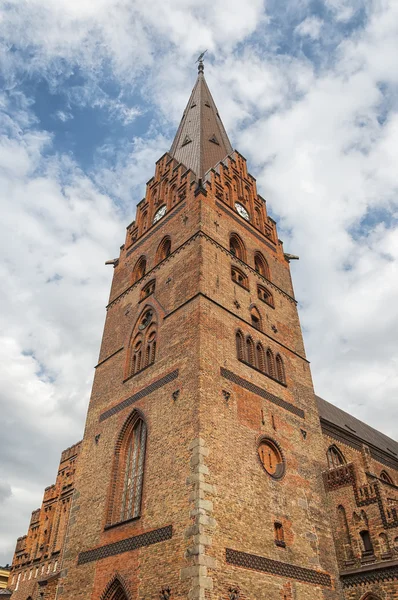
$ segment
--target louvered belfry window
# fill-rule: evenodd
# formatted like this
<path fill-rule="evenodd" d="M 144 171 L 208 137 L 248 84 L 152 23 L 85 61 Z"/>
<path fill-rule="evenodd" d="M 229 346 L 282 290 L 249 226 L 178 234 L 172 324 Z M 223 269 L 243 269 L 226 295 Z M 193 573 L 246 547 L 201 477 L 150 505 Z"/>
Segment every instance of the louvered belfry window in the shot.
<path fill-rule="evenodd" d="M 126 449 L 126 456 L 123 483 L 123 488 L 120 507 L 120 515 L 119 520 L 124 521 L 131 518 L 138 517 L 140 513 L 145 452 L 146 432 L 146 426 L 143 420 L 139 419 L 136 423 L 131 433 Z"/>

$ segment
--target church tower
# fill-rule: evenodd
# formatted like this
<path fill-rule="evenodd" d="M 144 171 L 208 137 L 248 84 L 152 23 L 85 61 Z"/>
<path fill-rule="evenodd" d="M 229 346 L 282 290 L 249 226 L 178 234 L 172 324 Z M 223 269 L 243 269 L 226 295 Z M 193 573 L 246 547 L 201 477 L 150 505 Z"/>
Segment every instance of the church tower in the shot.
<path fill-rule="evenodd" d="M 114 265 L 114 273 L 100 353 L 75 478 L 75 491 L 69 520 L 57 600 L 172 600 L 176 599 L 275 600 L 336 600 L 341 597 L 335 553 L 321 474 L 325 461 L 318 411 L 292 287 L 289 264 L 273 220 L 267 214 L 266 202 L 258 193 L 243 156 L 233 150 L 204 77 L 202 64 L 171 149 L 157 161 L 154 177 L 148 182 L 145 197 L 137 206 L 136 220 L 127 227 L 126 240 Z"/>

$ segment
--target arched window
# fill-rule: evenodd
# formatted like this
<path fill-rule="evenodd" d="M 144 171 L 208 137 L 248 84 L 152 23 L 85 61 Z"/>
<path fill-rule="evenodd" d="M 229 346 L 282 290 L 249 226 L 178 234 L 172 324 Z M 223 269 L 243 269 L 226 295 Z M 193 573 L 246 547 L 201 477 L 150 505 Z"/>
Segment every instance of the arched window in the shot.
<path fill-rule="evenodd" d="M 251 365 L 255 366 L 255 358 L 254 343 L 251 337 L 249 335 L 246 339 L 246 354 L 247 362 Z"/>
<path fill-rule="evenodd" d="M 384 470 L 380 473 L 380 479 L 381 479 L 386 482 L 390 484 L 393 484 L 393 481 L 390 475 Z"/>
<path fill-rule="evenodd" d="M 105 590 L 101 596 L 101 600 L 128 600 L 127 594 L 125 590 L 125 587 L 119 577 L 115 577 L 108 585 Z"/>
<path fill-rule="evenodd" d="M 390 548 L 388 538 L 386 534 L 382 532 L 379 536 L 379 543 L 381 555 L 390 555 Z"/>
<path fill-rule="evenodd" d="M 237 258 L 245 262 L 246 260 L 246 252 L 245 247 L 241 239 L 237 234 L 233 233 L 230 237 L 230 252 Z"/>
<path fill-rule="evenodd" d="M 146 271 L 146 260 L 145 256 L 141 256 L 137 261 L 134 267 L 132 275 L 132 282 L 133 284 L 139 280 L 145 275 Z"/>
<path fill-rule="evenodd" d="M 274 356 L 271 350 L 271 349 L 268 348 L 266 354 L 266 366 L 267 374 L 271 376 L 271 377 L 275 377 L 275 367 Z"/>
<path fill-rule="evenodd" d="M 260 371 L 264 372 L 266 371 L 265 358 L 264 350 L 261 343 L 257 343 L 256 348 L 256 352 L 257 366 Z"/>
<path fill-rule="evenodd" d="M 248 283 L 248 279 L 246 275 L 239 269 L 233 266 L 231 268 L 231 278 L 234 282 L 243 287 L 247 290 L 249 286 Z"/>
<path fill-rule="evenodd" d="M 150 281 L 142 288 L 140 296 L 140 300 L 143 300 L 154 293 L 155 291 L 155 287 L 156 283 L 155 279 L 154 279 Z"/>
<path fill-rule="evenodd" d="M 276 367 L 276 378 L 282 383 L 286 383 L 285 371 L 283 361 L 280 355 L 281 354 L 277 354 L 275 359 Z"/>
<path fill-rule="evenodd" d="M 369 592 L 362 596 L 360 600 L 380 600 L 380 597 L 370 592 Z"/>
<path fill-rule="evenodd" d="M 338 529 L 339 537 L 338 542 L 341 543 L 343 554 L 345 560 L 353 560 L 353 553 L 351 540 L 348 523 L 344 507 L 341 504 L 337 509 L 337 513 Z"/>
<path fill-rule="evenodd" d="M 140 516 L 146 441 L 146 425 L 143 419 L 137 411 L 133 411 L 125 423 L 120 434 L 116 445 L 112 475 L 110 495 L 107 517 L 107 525 L 118 523 Z"/>
<path fill-rule="evenodd" d="M 262 286 L 258 285 L 257 288 L 258 298 L 270 306 L 274 308 L 274 302 L 272 293 L 266 288 Z"/>
<path fill-rule="evenodd" d="M 373 546 L 370 535 L 368 530 L 363 530 L 359 532 L 360 537 L 361 537 L 363 548 L 363 554 L 373 554 Z"/>
<path fill-rule="evenodd" d="M 256 252 L 254 258 L 254 264 L 256 272 L 268 279 L 270 279 L 270 273 L 267 261 L 264 257 L 260 252 Z"/>
<path fill-rule="evenodd" d="M 343 465 L 346 464 L 346 461 L 343 454 L 342 453 L 335 445 L 333 445 L 328 448 L 327 452 L 328 468 L 333 469 Z"/>
<path fill-rule="evenodd" d="M 261 331 L 262 329 L 262 323 L 261 316 L 258 310 L 254 305 L 250 310 L 251 320 L 251 324 L 257 329 Z"/>
<path fill-rule="evenodd" d="M 156 264 L 157 264 L 169 256 L 171 252 L 171 240 L 169 236 L 166 236 L 161 242 L 158 247 L 156 254 Z"/>
<path fill-rule="evenodd" d="M 146 306 L 137 321 L 132 334 L 127 355 L 125 374 L 126 379 L 138 373 L 152 364 L 155 360 L 156 348 L 157 326 L 155 310 L 151 306 Z"/>
<path fill-rule="evenodd" d="M 237 331 L 236 334 L 236 342 L 237 358 L 242 361 L 245 359 L 244 352 L 244 340 L 243 335 L 241 331 Z"/>

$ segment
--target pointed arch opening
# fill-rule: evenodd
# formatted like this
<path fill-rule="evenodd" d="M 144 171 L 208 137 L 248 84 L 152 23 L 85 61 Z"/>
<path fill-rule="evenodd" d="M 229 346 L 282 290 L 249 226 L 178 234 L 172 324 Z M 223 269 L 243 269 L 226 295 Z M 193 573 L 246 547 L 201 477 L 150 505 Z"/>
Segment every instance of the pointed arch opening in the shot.
<path fill-rule="evenodd" d="M 255 366 L 255 354 L 254 343 L 251 337 L 249 335 L 246 339 L 246 357 L 247 361 L 250 365 Z"/>
<path fill-rule="evenodd" d="M 128 348 L 124 376 L 125 380 L 137 374 L 154 363 L 156 354 L 157 336 L 157 320 L 156 313 L 152 306 L 146 305 L 141 313 L 134 327 Z"/>
<path fill-rule="evenodd" d="M 266 352 L 266 366 L 267 374 L 274 378 L 275 378 L 275 365 L 274 356 L 272 351 L 269 347 Z"/>
<path fill-rule="evenodd" d="M 265 355 L 263 347 L 261 343 L 259 341 L 256 346 L 256 360 L 258 369 L 263 372 L 266 372 L 266 368 Z"/>
<path fill-rule="evenodd" d="M 253 305 L 250 310 L 251 322 L 252 326 L 254 327 L 260 331 L 262 331 L 262 320 L 261 315 L 257 308 Z"/>
<path fill-rule="evenodd" d="M 146 258 L 145 256 L 141 256 L 137 261 L 133 269 L 132 276 L 132 284 L 133 284 L 139 280 L 145 275 L 146 271 Z"/>
<path fill-rule="evenodd" d="M 246 262 L 246 251 L 244 243 L 241 239 L 235 232 L 230 235 L 230 251 L 235 257 L 244 262 Z"/>
<path fill-rule="evenodd" d="M 145 421 L 140 412 L 134 410 L 125 422 L 119 435 L 115 449 L 111 481 L 111 485 L 107 515 L 107 527 L 139 517 L 141 513 L 141 508 L 147 429 Z"/>
<path fill-rule="evenodd" d="M 254 263 L 255 271 L 262 276 L 267 279 L 270 280 L 270 273 L 268 264 L 262 253 L 257 251 L 254 256 Z"/>
<path fill-rule="evenodd" d="M 266 288 L 262 286 L 258 285 L 257 290 L 258 298 L 273 308 L 274 308 L 274 301 L 272 293 Z"/>
<path fill-rule="evenodd" d="M 276 370 L 276 377 L 278 381 L 285 384 L 286 382 L 285 370 L 283 360 L 279 352 L 276 356 L 275 360 Z"/>
<path fill-rule="evenodd" d="M 334 469 L 347 463 L 344 456 L 340 449 L 334 444 L 328 448 L 327 452 L 327 456 L 328 466 L 330 469 Z"/>
<path fill-rule="evenodd" d="M 243 361 L 245 360 L 244 345 L 244 338 L 242 333 L 239 329 L 236 333 L 236 346 L 237 356 L 238 360 Z"/>
<path fill-rule="evenodd" d="M 394 485 L 394 483 L 391 477 L 387 471 L 386 470 L 382 470 L 380 474 L 380 479 L 381 479 L 385 482 Z"/>
<path fill-rule="evenodd" d="M 234 266 L 232 266 L 231 269 L 231 278 L 234 283 L 236 283 L 242 287 L 246 289 L 248 289 L 249 288 L 248 279 L 247 277 L 241 270 Z"/>
<path fill-rule="evenodd" d="M 171 239 L 169 236 L 165 236 L 159 245 L 156 254 L 156 264 L 160 263 L 162 261 L 166 258 L 171 254 Z"/>
<path fill-rule="evenodd" d="M 119 576 L 115 576 L 107 586 L 101 596 L 101 600 L 129 600 L 129 596 L 127 593 L 126 588 L 122 580 Z"/>
<path fill-rule="evenodd" d="M 339 505 L 337 509 L 338 534 L 338 542 L 341 546 L 342 554 L 345 561 L 350 561 L 354 558 L 351 539 L 348 522 L 345 509 L 342 505 Z"/>

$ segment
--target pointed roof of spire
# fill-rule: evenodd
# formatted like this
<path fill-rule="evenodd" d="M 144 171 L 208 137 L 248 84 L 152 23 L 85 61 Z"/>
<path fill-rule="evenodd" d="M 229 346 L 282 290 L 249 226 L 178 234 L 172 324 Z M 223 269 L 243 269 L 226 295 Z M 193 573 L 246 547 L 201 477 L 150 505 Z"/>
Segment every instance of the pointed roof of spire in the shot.
<path fill-rule="evenodd" d="M 199 178 L 203 179 L 205 173 L 232 152 L 233 150 L 204 77 L 203 61 L 199 59 L 198 76 L 169 153 L 174 158 L 193 171 Z"/>

